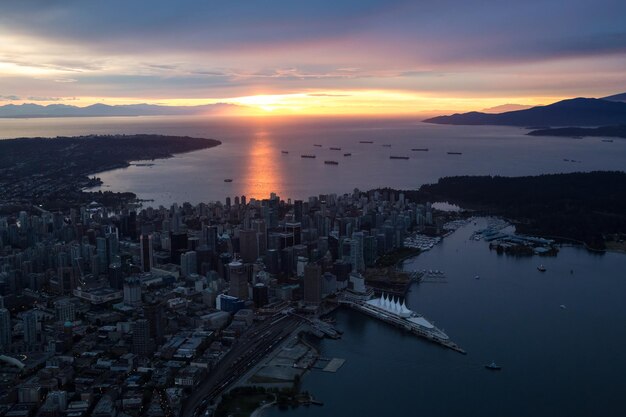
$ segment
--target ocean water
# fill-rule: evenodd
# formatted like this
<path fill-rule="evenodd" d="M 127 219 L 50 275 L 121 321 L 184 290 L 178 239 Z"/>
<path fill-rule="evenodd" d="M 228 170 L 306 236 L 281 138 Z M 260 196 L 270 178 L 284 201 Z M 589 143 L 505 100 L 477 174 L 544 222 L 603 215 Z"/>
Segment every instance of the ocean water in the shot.
<path fill-rule="evenodd" d="M 553 258 L 515 258 L 490 251 L 486 242 L 469 240 L 472 231 L 484 226 L 484 218 L 459 230 L 429 251 L 405 262 L 405 269 L 440 269 L 446 273 L 446 282 L 414 284 L 407 296 L 407 306 L 432 320 L 468 353 L 463 355 L 430 343 L 354 311 L 341 309 L 336 314 L 337 326 L 345 332 L 341 340 L 324 340 L 318 343 L 322 356 L 345 358 L 347 363 L 335 374 L 313 370 L 303 378 L 303 388 L 325 404 L 282 411 L 273 408 L 265 413 L 265 417 L 378 416 L 478 416 L 485 417 L 626 416 L 625 382 L 626 368 L 626 307 L 623 302 L 626 291 L 626 255 L 611 253 L 600 255 L 575 247 L 565 247 Z M 503 368 L 498 372 L 486 370 L 484 366 L 494 360 Z M 542 262 L 548 270 L 542 274 L 536 267 Z"/>
<path fill-rule="evenodd" d="M 415 119 L 329 118 L 212 118 L 190 117 L 117 117 L 105 118 L 0 119 L 0 138 L 91 134 L 138 133 L 185 135 L 218 139 L 224 143 L 217 147 L 155 161 L 153 166 L 134 166 L 97 174 L 105 183 L 98 189 L 136 192 L 140 198 L 154 201 L 145 204 L 155 206 L 187 201 L 192 202 L 223 200 L 228 196 L 245 195 L 249 198 L 265 198 L 273 191 L 285 198 L 306 198 L 312 195 L 350 192 L 355 188 L 365 190 L 377 187 L 412 189 L 449 175 L 505 175 L 510 176 L 606 169 L 623 170 L 626 165 L 626 140 L 616 139 L 613 143 L 602 142 L 600 138 L 575 139 L 525 136 L 527 130 L 519 128 L 484 126 L 451 126 L 424 124 Z M 389 159 L 390 156 L 409 156 L 408 160 Z M 315 159 L 300 158 L 303 153 L 316 155 Z M 411 148 L 428 148 L 428 152 L 413 152 Z M 337 161 L 338 165 L 323 164 L 325 160 Z M 462 155 L 451 155 L 446 152 L 462 152 Z M 341 151 L 333 151 L 329 147 L 340 147 Z M 374 141 L 365 145 L 359 141 Z M 233 179 L 229 184 L 223 179 Z M 563 159 L 581 161 L 568 162 Z"/>
<path fill-rule="evenodd" d="M 337 325 L 345 332 L 342 340 L 318 343 L 323 356 L 348 359 L 336 375 L 313 371 L 304 378 L 303 387 L 326 405 L 283 411 L 271 409 L 268 416 L 387 416 L 391 415 L 454 416 L 626 416 L 626 354 L 626 303 L 626 255 L 610 253 L 599 255 L 574 247 L 564 247 L 556 258 L 514 258 L 490 252 L 485 243 L 467 239 L 480 224 L 462 228 L 432 250 L 404 263 L 407 269 L 440 269 L 447 273 L 447 283 L 414 285 L 407 297 L 408 306 L 434 321 L 468 352 L 467 356 L 430 344 L 356 312 L 342 310 L 337 313 Z M 142 117 L 136 118 L 0 119 L 0 137 L 151 133 L 206 137 L 222 140 L 222 146 L 156 161 L 154 166 L 132 166 L 99 174 L 106 190 L 134 192 L 154 205 L 219 200 L 237 195 L 262 198 L 274 191 L 285 198 L 305 198 L 311 195 L 349 192 L 356 187 L 364 190 L 376 187 L 415 188 L 448 175 L 524 175 L 605 169 L 622 170 L 626 167 L 626 139 L 607 143 L 598 138 L 573 139 L 527 137 L 525 129 L 502 127 L 431 126 L 412 119 L 349 119 L 315 118 L 218 119 L 191 117 Z M 502 372 L 489 372 L 482 367 L 493 360 L 504 366 Z M 410 160 L 390 160 L 390 155 L 409 156 Z M 548 271 L 540 274 L 535 267 L 542 262 Z M 338 166 L 325 165 L 323 160 L 338 160 Z M 302 159 L 301 154 L 316 154 L 316 159 Z M 410 148 L 428 148 L 429 152 L 412 152 Z"/>

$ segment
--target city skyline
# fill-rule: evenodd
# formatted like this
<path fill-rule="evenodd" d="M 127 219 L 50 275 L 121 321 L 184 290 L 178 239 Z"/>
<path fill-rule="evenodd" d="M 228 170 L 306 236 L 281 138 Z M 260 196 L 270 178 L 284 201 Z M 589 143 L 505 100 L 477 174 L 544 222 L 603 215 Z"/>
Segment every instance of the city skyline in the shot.
<path fill-rule="evenodd" d="M 280 1 L 258 4 L 239 5 L 189 1 L 177 6 L 167 2 L 112 2 L 92 4 L 8 1 L 0 7 L 0 105 L 28 103 L 86 105 L 95 103 L 118 104 L 149 103 L 171 105 L 193 105 L 223 102 L 241 105 L 235 114 L 414 114 L 450 111 L 479 110 L 504 104 L 540 105 L 576 96 L 599 97 L 623 92 L 626 81 L 626 36 L 622 21 L 626 6 L 619 1 L 603 1 L 601 5 L 583 0 L 571 2 L 484 2 L 479 5 L 455 1 L 432 3 L 370 1 L 295 5 Z"/>

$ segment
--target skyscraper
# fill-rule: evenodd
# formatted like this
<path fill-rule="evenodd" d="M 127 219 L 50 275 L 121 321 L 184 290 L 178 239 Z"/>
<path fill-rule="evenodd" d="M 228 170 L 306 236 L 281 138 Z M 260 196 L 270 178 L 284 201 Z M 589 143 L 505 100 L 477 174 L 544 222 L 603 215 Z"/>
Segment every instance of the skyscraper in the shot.
<path fill-rule="evenodd" d="M 153 262 L 153 239 L 152 235 L 142 234 L 140 238 L 140 249 L 141 263 L 141 267 L 144 272 L 149 272 L 154 263 Z"/>
<path fill-rule="evenodd" d="M 240 254 L 242 259 L 244 263 L 251 263 L 256 261 L 259 256 L 259 252 L 258 235 L 255 230 L 241 230 L 239 233 L 240 250 Z"/>
<path fill-rule="evenodd" d="M 23 314 L 23 320 L 24 342 L 27 351 L 31 351 L 36 349 L 37 345 L 37 316 L 35 311 L 31 310 Z"/>
<path fill-rule="evenodd" d="M 229 274 L 230 284 L 229 295 L 244 300 L 248 300 L 248 282 L 246 269 L 242 263 L 238 261 L 234 261 L 228 264 L 229 270 Z"/>
<path fill-rule="evenodd" d="M 152 344 L 150 338 L 150 324 L 148 320 L 144 319 L 139 319 L 133 323 L 132 328 L 132 349 L 134 354 L 146 356 L 152 352 Z"/>
<path fill-rule="evenodd" d="M 309 264 L 305 266 L 304 275 L 304 299 L 305 303 L 312 304 L 319 304 L 321 301 L 322 292 L 321 271 L 321 267 L 316 264 Z"/>
<path fill-rule="evenodd" d="M 12 341 L 12 327 L 10 313 L 8 309 L 4 308 L 0 308 L 0 350 L 4 351 L 8 351 Z"/>
<path fill-rule="evenodd" d="M 154 338 L 157 344 L 159 344 L 163 341 L 164 333 L 163 313 L 164 309 L 163 303 L 159 301 L 160 302 L 152 302 L 148 304 L 143 307 L 144 311 L 144 315 L 149 323 L 150 333 Z"/>

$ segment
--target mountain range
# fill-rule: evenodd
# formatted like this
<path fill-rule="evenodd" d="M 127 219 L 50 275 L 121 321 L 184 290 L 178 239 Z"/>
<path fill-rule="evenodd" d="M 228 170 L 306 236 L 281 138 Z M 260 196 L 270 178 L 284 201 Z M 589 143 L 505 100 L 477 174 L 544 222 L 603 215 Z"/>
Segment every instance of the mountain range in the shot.
<path fill-rule="evenodd" d="M 593 126 L 626 124 L 626 103 L 615 99 L 622 97 L 626 98 L 626 93 L 601 99 L 589 98 L 577 98 L 564 100 L 545 106 L 538 106 L 528 109 L 493 114 L 481 112 L 473 112 L 434 117 L 423 121 L 428 123 L 457 125 L 495 125 L 528 127 L 529 126 Z"/>
<path fill-rule="evenodd" d="M 42 105 L 27 103 L 19 105 L 9 104 L 0 107 L 0 118 L 30 118 L 53 117 L 96 117 L 119 116 L 142 116 L 165 115 L 221 115 L 246 108 L 245 107 L 226 103 L 221 103 L 193 106 L 169 106 L 146 104 L 116 105 L 96 104 L 84 107 L 60 104 Z"/>

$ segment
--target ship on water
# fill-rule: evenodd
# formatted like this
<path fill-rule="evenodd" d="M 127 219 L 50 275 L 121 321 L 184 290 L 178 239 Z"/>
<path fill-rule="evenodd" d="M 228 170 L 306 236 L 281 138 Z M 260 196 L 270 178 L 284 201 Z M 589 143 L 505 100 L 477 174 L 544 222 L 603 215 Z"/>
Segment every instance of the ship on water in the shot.
<path fill-rule="evenodd" d="M 372 144 L 375 142 L 371 141 L 367 141 L 363 140 L 364 141 L 359 141 L 359 143 L 366 144 Z"/>
<path fill-rule="evenodd" d="M 303 154 L 302 153 L 301 158 L 316 158 L 316 155 L 307 154 Z"/>
<path fill-rule="evenodd" d="M 410 158 L 407 156 L 390 156 L 390 159 L 398 159 L 407 160 Z"/>
<path fill-rule="evenodd" d="M 421 151 L 426 152 L 430 150 L 427 148 L 413 148 L 412 151 Z"/>
<path fill-rule="evenodd" d="M 338 165 L 338 162 L 333 160 L 325 160 L 324 163 L 328 165 Z"/>
<path fill-rule="evenodd" d="M 284 154 L 288 154 L 289 152 L 285 150 L 282 150 L 281 153 Z"/>
<path fill-rule="evenodd" d="M 447 151 L 447 154 L 452 155 L 462 155 L 462 152 L 453 152 L 449 151 L 448 153 Z"/>
<path fill-rule="evenodd" d="M 331 147 L 328 149 L 333 150 L 341 150 L 341 148 L 339 147 Z"/>
<path fill-rule="evenodd" d="M 353 155 L 350 153 L 344 153 L 344 157 L 347 157 Z"/>

